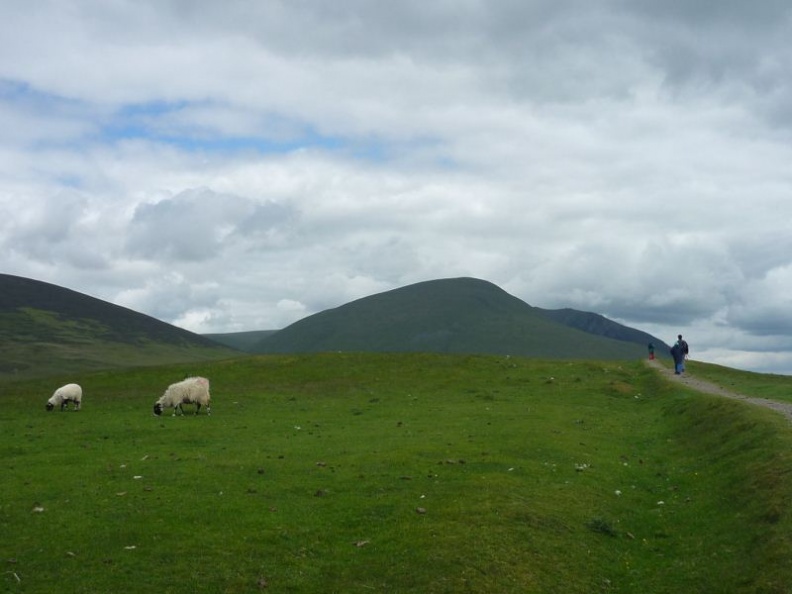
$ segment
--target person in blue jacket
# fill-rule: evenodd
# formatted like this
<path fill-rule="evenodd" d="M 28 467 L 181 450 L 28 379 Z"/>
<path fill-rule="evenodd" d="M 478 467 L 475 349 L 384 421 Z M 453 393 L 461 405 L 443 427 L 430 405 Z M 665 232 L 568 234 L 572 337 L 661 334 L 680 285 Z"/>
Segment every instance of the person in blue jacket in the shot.
<path fill-rule="evenodd" d="M 675 364 L 675 374 L 680 375 L 684 370 L 684 363 L 688 350 L 688 344 L 683 340 L 681 335 L 678 335 L 678 341 L 671 347 L 670 352 Z"/>
<path fill-rule="evenodd" d="M 678 344 L 680 345 L 680 349 L 682 354 L 682 364 L 680 369 L 681 373 L 685 371 L 685 361 L 688 357 L 689 351 L 689 347 L 687 342 L 683 338 L 681 334 L 678 334 Z"/>

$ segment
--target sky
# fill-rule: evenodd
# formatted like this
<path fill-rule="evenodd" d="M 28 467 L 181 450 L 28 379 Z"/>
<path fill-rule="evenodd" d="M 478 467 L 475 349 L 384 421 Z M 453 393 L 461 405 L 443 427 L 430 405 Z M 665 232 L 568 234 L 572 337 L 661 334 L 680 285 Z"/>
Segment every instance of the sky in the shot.
<path fill-rule="evenodd" d="M 198 333 L 278 329 L 314 313 L 366 296 L 426 280 L 464 276 L 488 280 L 533 306 L 593 311 L 672 343 L 680 332 L 690 344 L 691 358 L 747 370 L 792 374 L 792 31 L 792 4 L 785 0 L 452 0 L 381 2 L 364 0 L 4 0 L 0 6 L 0 271 L 56 284 L 135 310 Z"/>

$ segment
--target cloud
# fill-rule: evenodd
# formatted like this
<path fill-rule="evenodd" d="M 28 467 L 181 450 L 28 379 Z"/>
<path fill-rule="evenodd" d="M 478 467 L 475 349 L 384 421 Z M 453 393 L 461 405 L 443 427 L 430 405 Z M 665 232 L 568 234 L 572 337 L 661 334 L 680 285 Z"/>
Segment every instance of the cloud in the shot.
<path fill-rule="evenodd" d="M 742 286 L 737 297 L 731 304 L 728 311 L 728 323 L 741 329 L 751 335 L 764 337 L 779 338 L 792 345 L 792 298 L 788 291 L 792 283 L 792 265 L 788 264 L 772 268 L 763 277 L 751 279 Z"/>
<path fill-rule="evenodd" d="M 494 4 L 476 0 L 398 3 L 234 0 L 227 2 L 45 2 L 37 5 L 11 0 L 0 9 L 0 263 L 3 270 L 61 284 L 202 332 L 280 328 L 306 315 L 384 290 L 431 278 L 473 276 L 490 280 L 535 306 L 589 309 L 667 338 L 684 329 L 697 355 L 753 368 L 763 364 L 792 373 L 787 297 L 792 287 L 790 249 L 790 85 L 792 9 L 781 1 L 740 2 L 510 1 Z"/>
<path fill-rule="evenodd" d="M 179 273 L 164 273 L 150 279 L 144 286 L 119 292 L 116 299 L 118 304 L 137 311 L 146 311 L 161 319 L 165 319 L 198 322 L 204 321 L 197 317 L 197 313 L 210 311 L 217 306 L 221 298 L 220 285 L 209 278 L 200 283 L 193 279 L 188 279 Z"/>
<path fill-rule="evenodd" d="M 260 204 L 238 196 L 217 193 L 205 188 L 194 190 L 187 190 L 171 198 L 154 203 L 143 203 L 138 205 L 130 222 L 130 231 L 127 246 L 128 253 L 152 259 L 163 257 L 177 261 L 198 261 L 222 258 L 234 243 L 240 239 L 263 238 L 277 233 L 279 227 L 287 223 L 292 215 L 288 208 L 271 202 Z"/>

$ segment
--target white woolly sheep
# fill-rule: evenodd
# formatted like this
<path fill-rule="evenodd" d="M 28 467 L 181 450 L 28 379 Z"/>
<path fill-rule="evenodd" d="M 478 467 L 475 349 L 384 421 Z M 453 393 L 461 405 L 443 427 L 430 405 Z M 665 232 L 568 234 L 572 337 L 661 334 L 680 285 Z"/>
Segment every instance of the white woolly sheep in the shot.
<path fill-rule="evenodd" d="M 73 403 L 75 410 L 80 410 L 82 397 L 82 389 L 79 384 L 71 383 L 58 388 L 50 398 L 46 405 L 46 410 L 51 411 L 58 405 L 62 411 L 68 408 L 68 403 Z"/>
<path fill-rule="evenodd" d="M 196 404 L 196 409 L 195 414 L 198 414 L 202 406 L 206 407 L 207 415 L 211 414 L 210 403 L 210 385 L 208 379 L 201 377 L 189 377 L 181 381 L 170 385 L 154 405 L 154 414 L 160 416 L 164 408 L 174 408 L 173 417 L 179 412 L 184 416 L 183 404 Z"/>

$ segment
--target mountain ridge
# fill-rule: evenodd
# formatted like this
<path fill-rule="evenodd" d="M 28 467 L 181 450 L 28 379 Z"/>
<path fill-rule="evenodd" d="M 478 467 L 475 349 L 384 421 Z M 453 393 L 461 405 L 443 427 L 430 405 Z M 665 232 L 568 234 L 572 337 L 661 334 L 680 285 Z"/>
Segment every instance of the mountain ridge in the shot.
<path fill-rule="evenodd" d="M 0 274 L 0 378 L 171 363 L 197 364 L 202 361 L 234 357 L 242 354 L 305 353 L 328 351 L 409 352 L 516 355 L 552 359 L 632 359 L 645 356 L 647 342 L 654 342 L 660 354 L 666 344 L 651 335 L 622 325 L 596 314 L 569 309 L 547 310 L 530 305 L 488 281 L 467 277 L 424 281 L 366 297 L 308 316 L 281 330 L 204 335 L 196 334 L 149 316 L 63 287 L 19 276 Z"/>
<path fill-rule="evenodd" d="M 19 276 L 0 274 L 0 374 L 18 376 L 97 369 L 207 360 L 233 356 L 235 351 L 209 339 L 138 312 L 57 285 Z"/>
<path fill-rule="evenodd" d="M 482 354 L 507 354 L 553 358 L 634 358 L 646 356 L 648 342 L 653 342 L 660 352 L 665 343 L 647 333 L 624 326 L 597 314 L 572 310 L 545 310 L 528 304 L 488 281 L 467 277 L 459 277 L 421 282 L 369 296 L 311 315 L 265 337 L 251 348 L 254 353 L 285 353 L 329 351 L 426 352 Z"/>

